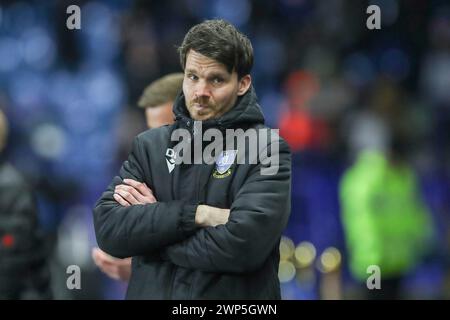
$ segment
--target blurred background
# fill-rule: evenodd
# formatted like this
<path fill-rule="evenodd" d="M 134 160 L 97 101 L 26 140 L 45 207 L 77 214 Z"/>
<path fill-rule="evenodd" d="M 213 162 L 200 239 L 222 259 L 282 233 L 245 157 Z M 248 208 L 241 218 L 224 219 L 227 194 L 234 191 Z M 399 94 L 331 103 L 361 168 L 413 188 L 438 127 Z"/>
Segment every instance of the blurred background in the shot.
<path fill-rule="evenodd" d="M 2 1 L 0 5 L 0 108 L 8 117 L 10 134 L 3 156 L 21 172 L 33 187 L 37 199 L 39 224 L 45 237 L 53 296 L 58 299 L 123 299 L 127 284 L 109 279 L 96 268 L 91 257 L 91 250 L 96 244 L 92 221 L 92 207 L 117 171 L 130 149 L 131 139 L 146 128 L 143 110 L 136 107 L 137 100 L 148 83 L 168 73 L 181 71 L 176 50 L 190 26 L 209 18 L 225 18 L 251 38 L 255 54 L 252 78 L 268 125 L 278 129 L 293 151 L 292 212 L 280 246 L 281 259 L 279 274 L 283 299 L 369 299 L 375 296 L 366 288 L 367 264 L 375 261 L 381 270 L 382 285 L 393 297 L 419 299 L 450 298 L 450 4 L 443 0 L 316 1 L 306 0 L 286 0 L 48 1 Z M 81 30 L 68 30 L 66 8 L 73 3 L 81 7 Z M 68 290 L 66 268 L 74 264 L 81 268 L 81 290 Z M 370 15 L 365 11 L 373 3 L 381 8 L 381 30 L 369 30 L 365 24 Z M 4 246 L 8 239 L 0 234 Z"/>

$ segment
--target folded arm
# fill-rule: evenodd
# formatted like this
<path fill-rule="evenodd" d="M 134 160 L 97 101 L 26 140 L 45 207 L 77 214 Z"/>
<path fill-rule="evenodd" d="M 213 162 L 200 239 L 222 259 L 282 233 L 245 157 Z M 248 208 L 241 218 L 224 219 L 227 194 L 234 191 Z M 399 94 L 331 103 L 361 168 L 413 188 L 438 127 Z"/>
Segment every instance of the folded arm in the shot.
<path fill-rule="evenodd" d="M 232 204 L 228 221 L 224 224 L 220 224 L 199 229 L 196 233 L 184 240 L 168 247 L 165 251 L 165 256 L 175 264 L 187 268 L 196 269 L 208 272 L 234 272 L 239 273 L 248 272 L 258 269 L 269 256 L 272 250 L 278 245 L 282 231 L 286 225 L 290 211 L 290 177 L 291 171 L 290 154 L 287 146 L 283 142 L 280 146 L 279 161 L 279 171 L 273 175 L 261 175 L 261 165 L 255 165 L 244 184 L 238 192 Z"/>
<path fill-rule="evenodd" d="M 123 184 L 125 179 L 131 179 L 141 182 L 151 180 L 149 169 L 145 174 L 141 163 L 145 163 L 145 157 L 138 137 L 134 139 L 132 150 L 127 161 L 123 165 L 118 176 L 114 177 L 113 181 L 97 202 L 94 209 L 94 225 L 98 244 L 102 250 L 113 256 L 121 258 L 139 255 L 147 254 L 171 244 L 178 242 L 192 234 L 198 228 L 195 224 L 195 215 L 196 205 L 187 204 L 182 201 L 158 202 L 127 206 L 117 202 L 127 199 L 131 200 L 132 193 L 116 187 Z"/>

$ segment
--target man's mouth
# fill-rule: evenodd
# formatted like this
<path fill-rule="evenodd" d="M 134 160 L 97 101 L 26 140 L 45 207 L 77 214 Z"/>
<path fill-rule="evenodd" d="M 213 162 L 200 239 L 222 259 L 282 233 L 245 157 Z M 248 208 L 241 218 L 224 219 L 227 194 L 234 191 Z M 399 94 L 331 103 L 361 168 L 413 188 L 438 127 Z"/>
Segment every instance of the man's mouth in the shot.
<path fill-rule="evenodd" d="M 205 104 L 194 103 L 193 105 L 194 109 L 198 110 L 200 111 L 205 110 L 209 107 L 207 106 L 209 105 Z"/>

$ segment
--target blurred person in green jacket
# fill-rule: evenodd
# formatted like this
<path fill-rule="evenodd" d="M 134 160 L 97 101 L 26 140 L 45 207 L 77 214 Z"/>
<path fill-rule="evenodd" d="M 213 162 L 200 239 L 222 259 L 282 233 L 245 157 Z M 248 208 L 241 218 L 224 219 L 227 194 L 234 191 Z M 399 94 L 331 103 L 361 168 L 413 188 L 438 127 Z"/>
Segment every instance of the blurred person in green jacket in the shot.
<path fill-rule="evenodd" d="M 400 139 L 394 138 L 389 152 L 371 151 L 362 151 L 358 156 L 354 165 L 345 172 L 340 185 L 340 194 L 342 221 L 346 238 L 349 257 L 349 267 L 352 276 L 367 287 L 365 298 L 400 299 L 400 287 L 402 278 L 418 265 L 430 248 L 433 231 L 432 221 L 430 215 L 421 199 L 418 188 L 418 182 L 413 169 L 407 162 L 405 156 L 406 143 Z M 380 289 L 375 288 L 370 290 L 366 281 L 372 275 L 369 266 L 379 266 L 381 284 Z"/>

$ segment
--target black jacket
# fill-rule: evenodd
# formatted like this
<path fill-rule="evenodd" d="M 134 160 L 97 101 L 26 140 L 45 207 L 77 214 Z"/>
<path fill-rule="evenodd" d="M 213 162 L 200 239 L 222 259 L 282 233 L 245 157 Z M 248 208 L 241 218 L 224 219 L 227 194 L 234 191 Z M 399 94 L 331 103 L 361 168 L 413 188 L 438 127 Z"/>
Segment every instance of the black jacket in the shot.
<path fill-rule="evenodd" d="M 44 235 L 38 223 L 37 206 L 32 191 L 20 173 L 12 166 L 0 158 L 0 299 L 20 299 L 31 295 L 36 299 L 51 299 L 50 276 L 47 261 L 49 255 L 45 241 Z"/>
<path fill-rule="evenodd" d="M 177 165 L 170 174 L 165 156 L 167 148 L 171 148 L 170 136 L 173 129 L 192 127 L 192 120 L 188 115 L 182 93 L 174 104 L 176 124 L 146 131 L 135 138 L 128 160 L 124 162 L 119 175 L 115 177 L 94 208 L 94 224 L 99 248 L 116 257 L 132 257 L 132 273 L 127 294 L 127 299 L 280 299 L 278 273 L 280 236 L 287 222 L 290 211 L 290 185 L 291 165 L 290 152 L 286 143 L 277 136 L 279 147 L 279 169 L 276 175 L 261 175 L 260 169 L 264 164 L 233 164 L 228 175 L 214 175 L 215 164 L 204 164 L 184 166 L 189 172 L 180 173 L 182 165 Z M 264 128 L 264 119 L 253 89 L 239 98 L 235 106 L 220 119 L 203 121 L 203 131 L 211 127 L 223 130 L 230 128 Z M 153 191 L 158 202 L 152 204 L 123 207 L 113 199 L 113 190 L 125 177 L 146 183 Z M 227 224 L 214 227 L 199 228 L 194 221 L 196 207 L 201 203 L 231 210 Z M 191 191 L 180 190 L 180 186 L 189 186 L 185 180 L 180 181 L 180 177 L 191 177 Z M 265 143 L 270 153 L 274 140 Z M 182 195 L 190 194 L 188 201 Z"/>

